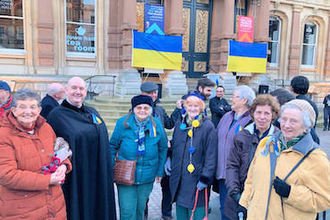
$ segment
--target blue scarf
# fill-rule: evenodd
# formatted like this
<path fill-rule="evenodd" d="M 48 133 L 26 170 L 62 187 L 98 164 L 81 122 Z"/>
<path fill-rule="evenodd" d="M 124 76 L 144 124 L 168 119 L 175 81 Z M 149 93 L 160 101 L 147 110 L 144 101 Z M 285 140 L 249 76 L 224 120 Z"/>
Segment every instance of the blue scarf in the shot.
<path fill-rule="evenodd" d="M 134 113 L 134 117 L 137 127 L 138 144 L 137 155 L 144 155 L 145 153 L 145 130 L 146 126 L 149 122 L 150 118 L 149 116 L 143 121 L 139 121 Z"/>

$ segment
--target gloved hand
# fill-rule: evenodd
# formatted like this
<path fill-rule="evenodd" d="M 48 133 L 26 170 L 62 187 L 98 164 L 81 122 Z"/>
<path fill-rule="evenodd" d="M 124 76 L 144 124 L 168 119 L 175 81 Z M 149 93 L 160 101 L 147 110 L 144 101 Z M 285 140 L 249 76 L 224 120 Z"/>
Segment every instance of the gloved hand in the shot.
<path fill-rule="evenodd" d="M 235 190 L 232 192 L 231 192 L 229 196 L 237 203 L 239 202 L 241 195 L 241 193 L 239 191 Z"/>
<path fill-rule="evenodd" d="M 171 158 L 169 157 L 167 157 L 164 167 L 165 174 L 168 176 L 172 175 L 171 174 Z"/>
<path fill-rule="evenodd" d="M 72 155 L 72 151 L 70 149 L 66 148 L 62 148 L 56 151 L 55 152 L 55 156 L 60 159 L 61 164 L 65 159 L 66 159 Z"/>
<path fill-rule="evenodd" d="M 196 186 L 198 189 L 200 191 L 207 187 L 209 185 L 202 183 L 200 180 L 197 184 L 197 186 Z"/>
<path fill-rule="evenodd" d="M 238 204 L 237 214 L 238 220 L 246 220 L 247 216 L 247 209 L 245 207 Z"/>
<path fill-rule="evenodd" d="M 284 181 L 278 177 L 277 176 L 273 183 L 274 188 L 277 194 L 278 194 L 282 197 L 287 198 L 289 196 L 291 188 L 291 186 L 289 185 Z"/>

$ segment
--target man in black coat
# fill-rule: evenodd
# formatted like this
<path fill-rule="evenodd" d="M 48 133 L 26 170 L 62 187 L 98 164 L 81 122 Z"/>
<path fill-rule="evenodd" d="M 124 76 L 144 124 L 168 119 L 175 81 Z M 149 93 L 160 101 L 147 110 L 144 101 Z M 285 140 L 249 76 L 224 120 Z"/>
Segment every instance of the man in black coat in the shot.
<path fill-rule="evenodd" d="M 316 133 L 315 128 L 317 122 L 318 114 L 319 114 L 318 109 L 315 103 L 308 97 L 306 95 L 308 91 L 309 87 L 309 80 L 304 76 L 295 76 L 291 81 L 290 86 L 291 84 L 291 90 L 296 99 L 302 99 L 308 101 L 313 108 L 316 114 L 315 123 L 314 127 L 312 128 L 311 129 L 311 134 L 313 138 L 314 141 L 319 144 L 320 142 L 319 138 Z"/>
<path fill-rule="evenodd" d="M 326 96 L 325 96 L 323 101 L 324 107 L 324 129 L 323 129 L 324 131 L 329 130 L 330 130 L 330 116 L 329 118 L 330 114 L 330 90 Z"/>
<path fill-rule="evenodd" d="M 226 99 L 224 98 L 223 97 L 225 93 L 225 90 L 223 86 L 219 86 L 216 90 L 216 96 L 211 99 L 209 103 L 209 107 L 211 111 L 212 117 L 212 121 L 215 127 L 216 128 L 221 119 L 224 114 L 230 111 L 231 111 L 231 107 L 228 103 Z"/>
<path fill-rule="evenodd" d="M 47 94 L 46 95 L 42 100 L 41 104 L 42 110 L 40 114 L 45 118 L 47 118 L 49 114 L 52 109 L 59 105 L 59 103 L 58 102 L 63 99 L 65 93 L 64 88 L 61 84 L 57 83 L 53 83 L 51 84 L 50 84 L 47 90 Z"/>
<path fill-rule="evenodd" d="M 52 127 L 58 137 L 62 137 L 68 142 L 73 153 L 71 161 L 73 167 L 72 171 L 67 177 L 63 186 L 63 190 L 66 202 L 68 218 L 70 220 L 116 220 L 116 215 L 114 191 L 108 131 L 104 122 L 96 110 L 83 104 L 87 92 L 86 85 L 83 79 L 79 77 L 73 77 L 68 81 L 68 85 L 65 89 L 66 94 L 66 98 L 61 105 L 52 110 L 48 117 L 48 122 Z"/>

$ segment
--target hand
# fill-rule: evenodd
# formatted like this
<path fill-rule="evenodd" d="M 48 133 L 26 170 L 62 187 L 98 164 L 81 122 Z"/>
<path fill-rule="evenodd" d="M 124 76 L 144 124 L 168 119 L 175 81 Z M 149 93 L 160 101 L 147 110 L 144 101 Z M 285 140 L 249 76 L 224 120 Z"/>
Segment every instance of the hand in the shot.
<path fill-rule="evenodd" d="M 196 186 L 198 189 L 200 191 L 204 189 L 208 186 L 207 184 L 203 183 L 200 181 L 196 184 L 198 185 Z"/>
<path fill-rule="evenodd" d="M 278 177 L 277 176 L 273 183 L 274 188 L 277 194 L 281 196 L 282 197 L 287 198 L 289 196 L 291 188 L 291 186 L 289 185 L 284 181 Z"/>
<path fill-rule="evenodd" d="M 161 182 L 162 178 L 163 177 L 156 177 L 156 182 L 159 183 Z"/>
<path fill-rule="evenodd" d="M 238 220 L 246 220 L 247 216 L 247 209 L 245 207 L 238 204 L 237 214 Z"/>
<path fill-rule="evenodd" d="M 166 175 L 169 176 L 171 175 L 171 158 L 169 157 L 168 156 L 166 162 L 164 166 L 164 170 Z"/>
<path fill-rule="evenodd" d="M 232 192 L 231 192 L 229 196 L 238 204 L 239 200 L 240 200 L 241 194 L 239 191 L 235 190 Z"/>
<path fill-rule="evenodd" d="M 65 174 L 60 174 L 56 172 L 55 172 L 51 174 L 50 182 L 49 185 L 57 185 L 61 184 L 63 179 L 65 178 Z"/>
<path fill-rule="evenodd" d="M 65 164 L 61 164 L 63 165 L 59 166 L 55 172 L 56 173 L 58 173 L 58 175 L 63 175 L 64 173 L 64 177 L 65 176 L 67 169 L 66 165 Z"/>
<path fill-rule="evenodd" d="M 176 107 L 180 109 L 182 109 L 182 105 L 184 100 L 181 99 L 176 102 Z"/>

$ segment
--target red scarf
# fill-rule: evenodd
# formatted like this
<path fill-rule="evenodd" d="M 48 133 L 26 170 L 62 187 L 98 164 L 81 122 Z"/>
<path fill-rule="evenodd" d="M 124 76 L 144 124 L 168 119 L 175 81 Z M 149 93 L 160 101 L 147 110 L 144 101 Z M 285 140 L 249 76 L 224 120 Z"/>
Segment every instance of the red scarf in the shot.
<path fill-rule="evenodd" d="M 6 108 L 9 108 L 11 104 L 12 100 L 12 96 L 10 96 L 10 98 L 8 102 L 2 106 L 0 108 L 0 118 L 1 118 Z"/>

